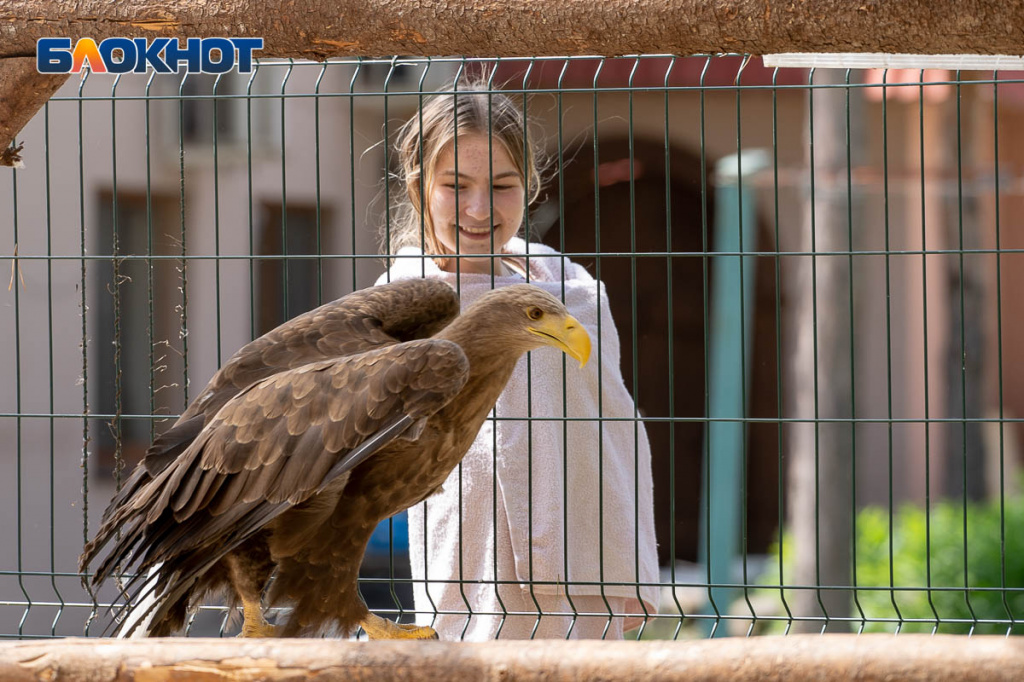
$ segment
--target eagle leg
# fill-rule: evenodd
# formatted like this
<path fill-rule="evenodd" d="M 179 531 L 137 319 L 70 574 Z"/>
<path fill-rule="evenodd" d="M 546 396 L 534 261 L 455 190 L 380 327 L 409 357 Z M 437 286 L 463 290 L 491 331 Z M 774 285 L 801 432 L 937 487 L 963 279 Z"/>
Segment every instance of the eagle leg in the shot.
<path fill-rule="evenodd" d="M 372 613 L 368 613 L 366 617 L 359 623 L 370 640 L 383 639 L 438 639 L 438 635 L 432 627 L 397 624 L 390 620 L 379 617 Z"/>
<path fill-rule="evenodd" d="M 242 637 L 253 637 L 258 638 L 275 637 L 277 628 L 273 625 L 267 623 L 263 616 L 261 603 L 258 599 L 254 601 L 247 599 L 243 597 L 243 622 L 240 635 Z"/>
<path fill-rule="evenodd" d="M 260 536 L 245 543 L 237 550 L 229 554 L 225 558 L 229 573 L 230 581 L 243 607 L 243 621 L 240 637 L 277 637 L 275 626 L 268 624 L 264 618 L 261 600 L 263 590 L 269 579 L 274 567 L 265 539 Z"/>

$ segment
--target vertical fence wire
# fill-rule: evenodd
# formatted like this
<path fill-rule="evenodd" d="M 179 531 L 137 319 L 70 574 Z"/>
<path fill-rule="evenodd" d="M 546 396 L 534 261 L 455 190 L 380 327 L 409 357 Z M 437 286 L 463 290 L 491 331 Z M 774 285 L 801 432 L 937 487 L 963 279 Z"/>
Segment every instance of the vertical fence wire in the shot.
<path fill-rule="evenodd" d="M 221 325 L 222 318 L 221 253 L 220 191 L 220 137 L 219 133 L 220 123 L 219 115 L 221 107 L 218 98 L 218 92 L 223 80 L 223 74 L 217 74 L 212 87 L 212 137 L 213 159 L 212 177 L 213 183 L 213 214 L 212 218 L 214 239 L 214 269 L 215 273 L 214 284 L 215 318 L 216 329 L 215 346 L 216 363 L 219 368 L 223 363 L 222 351 L 223 343 L 223 337 Z"/>
<path fill-rule="evenodd" d="M 56 502 L 55 477 L 56 471 L 55 404 L 53 309 L 53 254 L 51 208 L 51 164 L 49 103 L 44 106 L 44 145 L 45 183 L 46 244 L 47 318 L 48 401 L 49 451 L 49 535 L 50 549 L 49 558 L 50 584 L 59 604 L 50 626 L 50 635 L 56 635 L 56 630 L 65 607 L 65 600 L 57 584 L 57 570 L 55 529 L 56 525 Z"/>
<path fill-rule="evenodd" d="M 925 581 L 928 588 L 928 603 L 935 617 L 935 625 L 932 631 L 933 635 L 939 628 L 939 613 L 932 598 L 932 521 L 931 517 L 932 501 L 932 452 L 931 405 L 929 401 L 929 387 L 928 370 L 929 366 L 928 347 L 928 234 L 925 169 L 925 73 L 923 69 L 920 74 L 921 84 L 918 90 L 918 123 L 921 139 L 919 160 L 921 168 L 921 289 L 925 294 L 922 298 L 921 308 L 925 351 L 922 355 L 924 360 L 925 398 L 925 544 L 927 551 L 925 558 Z"/>
<path fill-rule="evenodd" d="M 894 563 L 895 539 L 894 455 L 893 444 L 893 378 L 891 296 L 890 199 L 888 125 L 888 109 L 887 86 L 888 72 L 883 73 L 881 102 L 882 118 L 882 166 L 885 282 L 886 388 L 887 465 L 888 507 L 889 597 L 898 621 L 897 632 L 903 627 L 903 617 L 896 600 Z"/>
<path fill-rule="evenodd" d="M 740 376 L 740 398 L 741 414 L 747 417 L 748 395 L 748 383 L 746 379 L 749 375 L 747 355 L 748 344 L 746 340 L 754 331 L 747 329 L 745 279 L 750 259 L 744 255 L 748 251 L 757 251 L 757 245 L 744 244 L 743 154 L 744 150 L 742 104 L 743 89 L 741 83 L 744 70 L 750 59 L 745 56 L 735 76 L 736 168 L 737 234 L 738 238 L 739 266 Z M 743 598 L 746 607 L 752 616 L 747 634 L 752 630 L 756 621 L 756 611 L 750 600 L 747 534 L 748 446 L 747 438 L 740 438 L 739 466 L 740 512 L 738 522 L 740 527 L 738 536 L 743 588 Z M 733 583 L 735 579 L 730 572 L 729 582 Z"/>
<path fill-rule="evenodd" d="M 1006 458 L 1003 359 L 1003 342 L 1002 303 L 1003 299 L 1000 206 L 999 120 L 998 113 L 999 98 L 998 81 L 999 72 L 993 72 L 992 77 L 993 176 L 994 190 L 994 238 L 996 269 L 996 332 L 998 379 L 999 474 L 999 525 L 1001 601 L 1009 622 L 1006 629 L 1007 635 L 1012 634 L 1015 618 L 1009 603 L 1006 590 L 1010 586 L 1007 581 L 1006 496 Z"/>
<path fill-rule="evenodd" d="M 188 255 L 186 231 L 187 220 L 186 205 L 185 123 L 183 90 L 189 74 L 182 77 L 178 92 L 178 123 L 177 128 L 179 161 L 178 165 L 179 199 L 179 235 L 180 259 L 179 263 L 181 300 L 179 312 L 179 338 L 182 344 L 181 351 L 183 360 L 182 381 L 182 412 L 189 401 L 189 343 L 188 304 L 189 297 L 188 280 Z"/>
<path fill-rule="evenodd" d="M 77 147 L 77 168 L 79 204 L 78 218 L 79 222 L 80 292 L 79 308 L 82 325 L 80 345 L 81 358 L 82 414 L 82 444 L 80 465 L 82 470 L 82 547 L 89 541 L 89 484 L 90 480 L 89 453 L 90 436 L 89 427 L 89 398 L 87 292 L 88 285 L 86 251 L 84 144 L 80 143 Z M 77 91 L 76 118 L 78 139 L 83 140 L 83 104 L 82 93 L 89 75 L 87 70 L 80 80 Z M 85 635 L 91 634 L 90 628 L 99 608 L 97 597 L 90 588 L 89 597 L 92 602 L 92 608 L 85 624 Z"/>
<path fill-rule="evenodd" d="M 710 412 L 710 261 L 708 254 L 710 249 L 708 201 L 701 201 L 702 316 L 703 356 L 703 415 L 708 416 Z M 712 62 L 709 56 L 704 62 L 699 81 L 700 113 L 699 123 L 700 167 L 701 196 L 708 196 L 709 181 L 707 176 L 708 152 L 706 144 L 707 135 L 706 94 L 705 80 Z M 707 587 L 707 597 L 714 620 L 708 636 L 714 637 L 721 622 L 722 613 L 714 598 L 711 560 L 704 568 Z M 710 468 L 711 436 L 710 429 L 706 428 L 702 448 L 701 467 L 704 490 L 711 490 Z M 702 500 L 704 524 L 704 548 L 705 556 L 711 557 L 711 508 L 709 495 Z"/>
<path fill-rule="evenodd" d="M 783 397 L 782 346 L 782 298 L 780 214 L 779 131 L 778 97 L 779 93 L 778 84 L 779 69 L 775 68 L 772 73 L 772 130 L 771 135 L 772 157 L 772 198 L 774 251 L 776 255 L 774 271 L 775 299 L 774 315 L 775 319 L 776 349 L 775 356 L 776 368 L 780 369 L 776 374 L 777 419 L 778 423 L 776 461 L 780 479 L 777 495 L 778 558 L 779 598 L 786 616 L 786 624 L 783 633 L 787 635 L 792 624 L 793 614 L 786 597 L 784 586 L 786 582 L 786 571 L 785 512 L 787 499 L 785 493 L 786 486 L 780 484 L 783 479 L 784 428 L 782 428 L 784 411 Z"/>
<path fill-rule="evenodd" d="M 23 452 L 22 441 L 23 419 L 21 415 L 23 409 L 21 347 L 21 290 L 18 286 L 17 275 L 20 268 L 20 261 L 12 256 L 12 287 L 14 291 L 14 330 L 15 408 L 16 412 L 15 423 L 16 491 L 16 516 L 17 528 L 16 543 L 18 588 L 25 601 L 23 613 L 17 625 L 17 634 L 20 638 L 25 634 L 25 624 L 33 605 L 25 584 L 23 574 L 25 567 L 23 552 L 24 547 L 23 526 Z M 13 253 L 17 256 L 17 246 L 19 242 L 18 195 L 18 178 L 16 174 L 11 174 L 11 191 L 12 233 Z"/>
<path fill-rule="evenodd" d="M 633 64 L 628 83 L 630 90 L 628 94 L 628 168 L 630 223 L 630 271 L 632 284 L 631 291 L 631 301 L 632 313 L 630 321 L 631 342 L 633 348 L 638 348 L 638 323 L 637 262 L 636 187 L 636 155 L 634 133 L 634 79 L 641 62 L 638 58 Z M 641 448 L 639 413 L 636 407 L 641 401 L 639 386 L 639 353 L 634 352 L 631 359 L 634 381 L 630 388 L 635 402 L 632 414 L 633 422 L 633 435 L 632 468 L 634 484 L 633 495 L 633 528 L 640 528 L 641 519 L 640 504 L 640 472 L 639 453 Z M 640 566 L 641 551 L 639 533 L 634 538 L 634 571 L 633 576 L 636 583 L 636 598 L 647 615 L 640 592 L 641 571 Z M 609 617 L 605 632 L 612 625 L 611 610 L 609 607 Z"/>
<path fill-rule="evenodd" d="M 851 119 L 851 70 L 845 72 L 845 103 L 846 119 L 845 123 L 846 147 L 847 249 L 847 264 L 848 272 L 847 285 L 849 289 L 848 308 L 849 313 L 850 385 L 851 425 L 850 429 L 851 449 L 851 542 L 851 555 L 854 559 L 851 568 L 851 580 L 854 606 L 861 619 L 857 630 L 862 633 L 865 621 L 864 611 L 857 591 L 858 580 L 857 573 L 857 445 L 856 352 L 855 332 L 856 328 L 854 298 L 855 287 L 853 254 L 854 250 L 854 222 L 853 153 L 852 148 L 853 126 Z"/>
<path fill-rule="evenodd" d="M 956 74 L 955 96 L 956 108 L 957 210 L 957 255 L 958 263 L 959 339 L 960 357 L 966 359 L 965 285 L 964 240 L 964 200 L 963 164 L 964 160 L 962 94 L 961 75 L 959 70 Z M 968 545 L 969 537 L 968 517 L 969 513 L 968 482 L 969 478 L 968 453 L 967 392 L 967 364 L 966 360 L 960 364 L 961 417 L 962 477 L 963 561 L 964 591 L 964 600 L 973 622 L 970 632 L 973 633 L 977 620 L 970 598 L 970 569 Z"/>
<path fill-rule="evenodd" d="M 821 624 L 822 632 L 826 630 L 829 616 L 822 596 L 821 563 L 820 551 L 822 532 L 820 525 L 821 513 L 821 499 L 820 458 L 821 450 L 820 429 L 821 425 L 819 372 L 818 277 L 818 239 L 817 221 L 815 143 L 815 115 L 814 92 L 811 88 L 808 99 L 808 149 L 809 195 L 808 202 L 810 209 L 809 229 L 810 233 L 810 283 L 812 352 L 811 356 L 813 371 L 812 379 L 814 432 L 813 444 L 814 536 L 814 563 L 815 599 L 823 615 Z M 813 86 L 815 69 L 808 71 L 808 84 Z"/>
<path fill-rule="evenodd" d="M 676 519 L 676 427 L 674 421 L 676 414 L 676 400 L 674 384 L 676 358 L 674 342 L 675 337 L 674 322 L 674 291 L 673 284 L 674 262 L 670 255 L 673 251 L 673 212 L 671 199 L 672 181 L 670 144 L 671 136 L 670 98 L 668 88 L 678 58 L 672 57 L 666 70 L 663 83 L 665 87 L 663 97 L 664 107 L 662 140 L 664 151 L 665 177 L 665 190 L 666 296 L 666 346 L 668 350 L 666 366 L 670 387 L 667 398 L 668 436 L 668 471 L 669 519 Z M 674 587 L 678 581 L 676 561 L 670 561 L 668 573 L 672 599 L 671 606 L 680 616 L 671 633 L 672 640 L 678 637 L 687 614 Z M 669 557 L 676 557 L 677 531 L 674 521 L 669 527 Z M 642 629 L 638 634 L 638 638 L 644 634 Z M 563 238 L 561 251 L 565 251 Z M 560 196 L 560 206 L 565 199 Z M 641 627 L 646 630 L 647 622 Z"/>
<path fill-rule="evenodd" d="M 566 249 L 565 182 L 559 182 L 559 251 L 564 253 Z M 570 67 L 570 60 L 565 60 L 561 67 L 557 83 L 558 91 L 558 103 L 559 121 L 565 114 L 564 96 L 562 92 L 566 77 Z M 558 126 L 558 149 L 559 159 L 558 163 L 559 177 L 563 177 L 563 173 L 566 167 L 566 160 L 564 152 L 565 138 L 563 133 L 562 126 Z M 563 433 L 563 472 L 569 472 L 568 419 L 564 422 Z M 571 532 L 568 522 L 568 486 L 563 488 L 563 503 L 565 507 L 564 515 L 566 528 L 565 539 L 567 543 Z M 565 297 L 565 289 L 566 265 L 563 259 L 559 265 L 559 275 L 563 280 L 561 295 Z M 568 394 L 567 387 L 563 383 L 562 392 L 562 399 L 565 406 L 564 415 L 568 418 Z M 573 625 L 575 626 L 578 609 L 571 595 L 567 591 L 567 597 L 574 616 Z M 566 543 L 565 576 L 569 576 L 568 565 L 568 544 Z M 563 373 L 568 365 L 567 360 L 563 357 Z"/>

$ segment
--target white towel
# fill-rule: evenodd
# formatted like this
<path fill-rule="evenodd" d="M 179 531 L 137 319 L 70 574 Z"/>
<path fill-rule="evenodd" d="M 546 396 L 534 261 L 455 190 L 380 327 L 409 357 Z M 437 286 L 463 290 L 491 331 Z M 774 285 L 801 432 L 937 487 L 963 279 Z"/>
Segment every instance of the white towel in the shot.
<path fill-rule="evenodd" d="M 589 364 L 582 370 L 573 361 L 554 348 L 544 347 L 521 359 L 496 406 L 460 466 L 445 483 L 444 490 L 409 511 L 409 532 L 414 594 L 421 623 L 432 623 L 443 639 L 480 640 L 537 636 L 601 636 L 603 624 L 594 633 L 570 617 L 573 611 L 631 616 L 613 622 L 611 633 L 640 623 L 636 616 L 656 612 L 658 571 L 654 525 L 650 447 L 645 430 L 621 377 L 619 342 L 604 289 L 585 269 L 545 246 L 513 239 L 509 252 L 528 254 L 530 282 L 564 300 L 569 312 L 585 325 L 595 345 Z M 464 307 L 492 288 L 524 281 L 524 277 L 447 273 L 415 248 L 407 248 L 379 281 L 426 276 L 446 281 L 458 290 Z M 563 619 L 544 618 L 536 632 L 537 614 L 553 603 L 562 603 Z M 608 618 L 590 620 L 608 624 Z"/>

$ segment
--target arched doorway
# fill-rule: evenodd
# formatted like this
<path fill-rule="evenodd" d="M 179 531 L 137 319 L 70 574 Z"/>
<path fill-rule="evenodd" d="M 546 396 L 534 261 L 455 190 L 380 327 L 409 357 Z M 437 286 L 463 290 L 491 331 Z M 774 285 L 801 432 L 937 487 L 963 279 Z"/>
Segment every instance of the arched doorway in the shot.
<path fill-rule="evenodd" d="M 567 161 L 560 175 L 564 181 L 564 230 L 558 209 L 560 191 L 557 178 L 547 192 L 546 205 L 539 210 L 541 241 L 570 255 L 605 282 L 621 343 L 623 376 L 644 417 L 678 421 L 647 421 L 654 468 L 656 528 L 661 564 L 668 563 L 674 543 L 674 557 L 694 562 L 698 555 L 705 406 L 705 309 L 711 262 L 702 255 L 709 250 L 714 218 L 713 188 L 703 193 L 699 156 L 671 147 L 667 159 L 663 141 L 635 139 L 631 158 L 627 139 L 600 140 L 596 183 L 592 145 L 565 154 Z M 748 427 L 746 513 L 746 551 L 763 553 L 774 539 L 778 521 L 779 444 L 777 423 L 754 422 Z M 754 360 L 749 405 L 753 418 L 778 418 L 775 257 L 758 259 Z M 772 251 L 774 240 L 761 228 L 758 251 Z M 641 254 L 664 253 L 670 249 L 674 257 Z"/>

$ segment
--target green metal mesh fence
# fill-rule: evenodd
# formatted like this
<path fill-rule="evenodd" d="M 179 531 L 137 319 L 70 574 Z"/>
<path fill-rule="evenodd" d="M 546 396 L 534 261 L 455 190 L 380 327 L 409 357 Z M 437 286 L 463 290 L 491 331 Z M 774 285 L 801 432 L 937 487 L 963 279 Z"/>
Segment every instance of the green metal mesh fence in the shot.
<path fill-rule="evenodd" d="M 389 227 L 395 158 L 387 143 L 431 91 L 461 75 L 487 79 L 495 90 L 530 94 L 524 106 L 548 157 L 548 181 L 525 221 L 532 240 L 557 248 L 606 283 L 621 345 L 623 374 L 651 442 L 660 576 L 658 605 L 629 636 L 675 638 L 799 631 L 1016 632 L 1024 604 L 1024 552 L 1012 529 L 1024 521 L 1019 471 L 1024 379 L 1016 361 L 1024 332 L 1012 304 L 1024 292 L 1020 144 L 1024 81 L 1018 73 L 773 69 L 741 56 L 616 58 L 332 60 L 326 63 L 261 62 L 252 74 L 118 77 L 91 74 L 68 83 L 23 132 L 25 170 L 0 169 L 0 257 L 9 264 L 0 317 L 0 374 L 7 388 L 0 401 L 0 638 L 99 635 L 117 590 L 90 595 L 81 586 L 76 559 L 127 469 L 237 348 L 288 318 L 374 281 L 382 272 L 378 232 Z M 369 546 L 361 586 L 370 607 L 382 615 L 409 620 L 414 616 L 405 516 L 383 524 Z M 235 634 L 225 609 L 211 602 L 190 621 L 191 635 Z"/>

